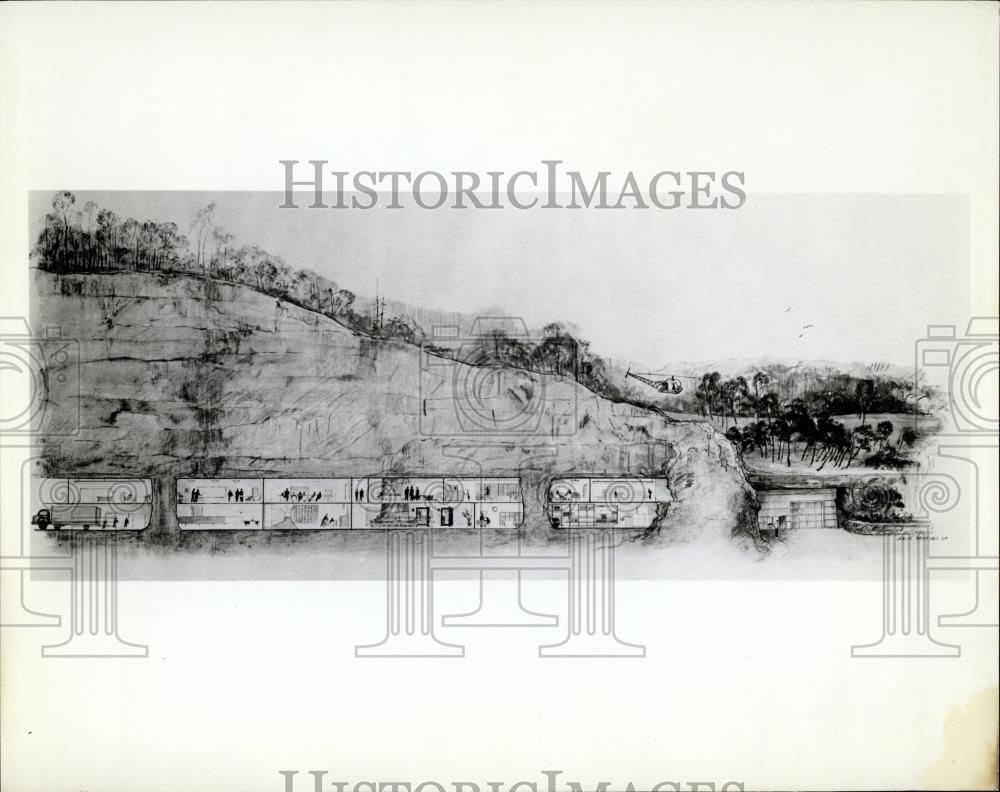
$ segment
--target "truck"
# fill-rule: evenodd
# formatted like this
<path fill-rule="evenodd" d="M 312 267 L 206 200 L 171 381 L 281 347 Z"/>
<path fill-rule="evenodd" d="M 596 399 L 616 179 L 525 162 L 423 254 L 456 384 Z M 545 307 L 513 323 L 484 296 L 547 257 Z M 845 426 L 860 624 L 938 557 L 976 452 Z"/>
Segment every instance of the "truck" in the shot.
<path fill-rule="evenodd" d="M 51 527 L 56 530 L 67 528 L 87 530 L 91 528 L 100 528 L 101 509 L 98 505 L 82 504 L 72 505 L 54 505 L 49 508 L 41 508 L 31 519 L 31 524 L 38 526 L 38 530 L 46 530 Z"/>

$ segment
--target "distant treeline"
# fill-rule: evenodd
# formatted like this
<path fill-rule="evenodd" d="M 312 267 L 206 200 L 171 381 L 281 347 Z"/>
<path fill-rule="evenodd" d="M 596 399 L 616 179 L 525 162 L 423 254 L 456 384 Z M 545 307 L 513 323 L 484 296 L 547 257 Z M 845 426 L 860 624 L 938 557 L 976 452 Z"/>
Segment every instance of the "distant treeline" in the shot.
<path fill-rule="evenodd" d="M 912 381 L 885 376 L 861 377 L 826 368 L 819 370 L 803 366 L 772 365 L 744 376 L 724 377 L 717 372 L 705 373 L 687 398 L 684 406 L 707 417 L 726 416 L 760 416 L 768 412 L 775 412 L 778 406 L 798 401 L 813 415 L 856 415 L 859 419 L 870 413 L 894 413 L 913 412 L 920 402 L 932 395 L 928 389 L 915 389 Z"/>
<path fill-rule="evenodd" d="M 355 309 L 355 294 L 313 271 L 293 269 L 283 259 L 253 244 L 240 244 L 218 221 L 214 202 L 199 210 L 185 235 L 175 223 L 123 218 L 89 200 L 80 207 L 71 192 L 56 194 L 33 252 L 38 268 L 57 273 L 101 273 L 132 272 L 177 273 L 239 284 L 333 319 L 363 335 L 418 345 L 444 356 L 475 365 L 500 365 L 571 378 L 603 397 L 644 407 L 699 413 L 721 425 L 738 450 L 790 463 L 795 445 L 802 460 L 818 466 L 847 466 L 858 460 L 880 468 L 906 465 L 905 451 L 917 438 L 910 429 L 902 430 L 891 443 L 892 423 L 866 424 L 867 414 L 913 412 L 915 395 L 911 385 L 883 376 L 860 378 L 838 372 L 774 366 L 747 377 L 724 378 L 717 372 L 705 373 L 696 388 L 679 397 L 649 396 L 621 382 L 621 375 L 560 323 L 548 323 L 537 338 L 521 338 L 495 328 L 456 347 L 435 346 L 415 320 L 403 314 L 386 318 L 378 301 L 368 311 Z M 832 416 L 856 413 L 862 423 L 850 431 Z M 755 419 L 739 426 L 738 416 Z"/>
<path fill-rule="evenodd" d="M 371 330 L 369 318 L 353 311 L 354 294 L 312 271 L 298 271 L 287 265 L 282 258 L 252 244 L 237 244 L 232 234 L 216 221 L 216 205 L 212 203 L 198 211 L 190 227 L 190 237 L 180 231 L 176 223 L 124 218 L 89 201 L 78 208 L 73 193 L 61 192 L 52 201 L 53 211 L 47 214 L 34 251 L 39 268 L 58 273 L 151 272 L 188 274 L 236 283 L 325 314 L 353 328 L 366 332 Z"/>
<path fill-rule="evenodd" d="M 372 310 L 356 310 L 354 293 L 310 270 L 292 268 L 281 258 L 254 244 L 241 244 L 219 223 L 214 202 L 198 210 L 186 234 L 175 224 L 121 217 L 89 200 L 80 206 L 71 192 L 60 192 L 53 198 L 51 212 L 47 213 L 34 252 L 38 268 L 57 273 L 153 272 L 192 275 L 238 284 L 327 316 L 358 332 L 372 337 L 420 345 L 438 353 L 478 365 L 503 365 L 572 378 L 600 395 L 617 401 L 626 399 L 620 387 L 610 379 L 605 361 L 591 351 L 587 342 L 572 335 L 561 323 L 547 324 L 538 338 L 521 339 L 496 328 L 456 349 L 433 346 L 423 329 L 406 314 L 385 318 L 377 302 Z M 656 404 L 631 396 L 628 401 L 656 409 Z"/>
<path fill-rule="evenodd" d="M 694 399 L 705 416 L 727 427 L 726 435 L 743 454 L 756 453 L 762 458 L 791 464 L 793 448 L 797 450 L 798 462 L 818 466 L 847 467 L 856 461 L 878 468 L 900 468 L 911 464 L 906 455 L 919 437 L 909 426 L 896 432 L 895 442 L 890 441 L 896 429 L 891 421 L 879 421 L 873 426 L 866 421 L 869 414 L 914 412 L 910 384 L 886 378 L 859 378 L 836 373 L 783 383 L 785 389 L 793 385 L 802 397 L 782 399 L 769 373 L 759 370 L 748 379 L 743 376 L 724 378 L 717 372 L 705 373 L 694 392 Z M 833 416 L 854 413 L 861 423 L 850 430 Z M 752 419 L 739 424 L 738 416 Z"/>

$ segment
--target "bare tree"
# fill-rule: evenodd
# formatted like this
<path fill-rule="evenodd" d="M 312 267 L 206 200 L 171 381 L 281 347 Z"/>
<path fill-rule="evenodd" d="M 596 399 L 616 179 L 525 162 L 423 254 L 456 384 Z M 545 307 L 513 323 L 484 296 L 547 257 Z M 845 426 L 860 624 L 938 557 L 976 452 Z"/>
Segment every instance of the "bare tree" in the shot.
<path fill-rule="evenodd" d="M 70 228 L 70 213 L 76 200 L 74 195 L 70 192 L 65 191 L 57 193 L 52 202 L 52 206 L 61 219 L 63 224 L 63 255 L 66 256 L 68 251 L 68 243 Z"/>
<path fill-rule="evenodd" d="M 211 202 L 197 212 L 191 226 L 195 235 L 196 249 L 196 263 L 204 271 L 207 267 L 205 250 L 215 224 L 216 202 Z"/>

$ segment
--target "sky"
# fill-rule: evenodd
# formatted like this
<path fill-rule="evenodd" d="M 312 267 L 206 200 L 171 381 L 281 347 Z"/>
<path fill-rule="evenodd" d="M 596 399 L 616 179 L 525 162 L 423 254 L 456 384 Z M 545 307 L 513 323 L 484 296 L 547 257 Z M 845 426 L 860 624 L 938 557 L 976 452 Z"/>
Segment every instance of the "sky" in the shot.
<path fill-rule="evenodd" d="M 425 210 L 421 208 L 353 210 L 278 208 L 283 196 L 276 192 L 127 192 L 77 192 L 78 206 L 88 199 L 137 219 L 173 220 L 186 232 L 197 208 L 216 200 L 218 218 L 240 242 L 255 243 L 281 256 L 292 266 L 312 269 L 358 294 L 374 294 L 377 282 L 384 297 L 436 309 L 492 314 L 498 309 L 523 317 L 530 328 L 555 320 L 573 323 L 599 354 L 656 364 L 758 357 L 911 364 L 914 344 L 929 324 L 965 324 L 969 313 L 968 202 L 954 195 L 782 195 L 749 193 L 745 206 L 733 211 L 663 210 Z M 36 228 L 53 193 L 32 194 L 32 224 Z"/>

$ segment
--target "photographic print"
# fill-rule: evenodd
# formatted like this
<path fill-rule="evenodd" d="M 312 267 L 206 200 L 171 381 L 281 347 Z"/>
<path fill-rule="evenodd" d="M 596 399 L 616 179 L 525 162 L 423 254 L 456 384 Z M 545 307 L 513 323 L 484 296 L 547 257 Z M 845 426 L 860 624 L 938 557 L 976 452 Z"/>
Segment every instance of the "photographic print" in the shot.
<path fill-rule="evenodd" d="M 278 792 L 646 792 L 672 790 L 997 789 L 998 556 L 997 7 L 988 4 L 364 3 L 6 4 L 3 43 L 3 275 L 0 315 L 0 555 L 4 790 L 274 790 Z"/>

